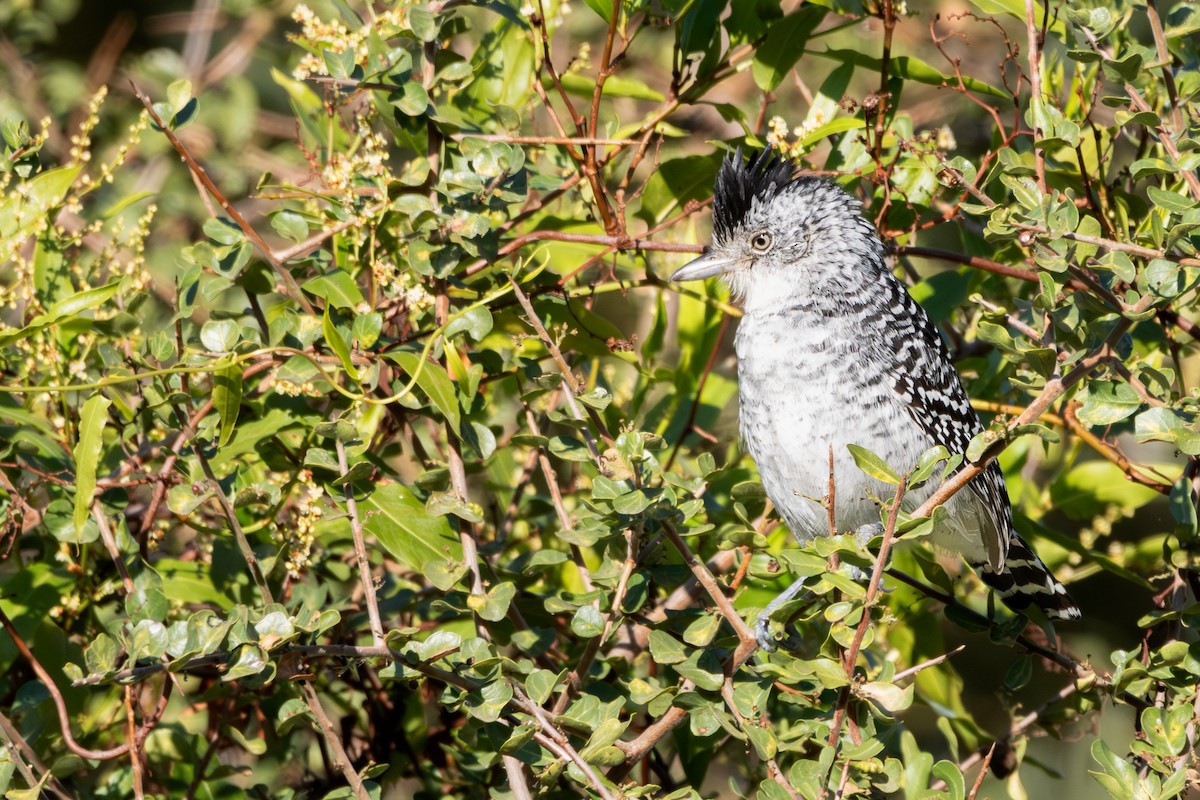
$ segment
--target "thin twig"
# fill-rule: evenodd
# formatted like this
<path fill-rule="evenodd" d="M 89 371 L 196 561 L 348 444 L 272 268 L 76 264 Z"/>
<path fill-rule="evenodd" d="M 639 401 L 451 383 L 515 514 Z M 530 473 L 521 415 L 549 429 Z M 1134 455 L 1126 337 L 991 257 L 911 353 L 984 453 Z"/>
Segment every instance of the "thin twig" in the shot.
<path fill-rule="evenodd" d="M 969 794 L 966 800 L 975 800 L 984 780 L 988 773 L 989 766 L 995 751 L 997 743 L 993 742 L 989 748 L 984 758 L 978 774 Z"/>
<path fill-rule="evenodd" d="M 511 791 L 515 800 L 533 800 L 533 798 L 524 769 L 523 763 L 513 755 L 503 755 L 502 762 L 508 782 L 508 787 Z"/>
<path fill-rule="evenodd" d="M 29 744 L 9 718 L 0 711 L 0 736 L 10 750 L 9 757 L 25 780 L 30 789 L 41 786 L 43 792 L 48 792 L 64 800 L 74 800 L 74 798 L 53 774 Z M 40 780 L 33 772 L 31 766 L 43 775 Z"/>
<path fill-rule="evenodd" d="M 335 727 L 323 708 L 315 689 L 310 681 L 300 681 L 302 691 L 309 709 L 317 720 L 319 732 L 331 751 L 333 767 L 342 773 L 354 794 L 360 800 L 370 800 L 370 796 L 349 757 Z"/>
<path fill-rule="evenodd" d="M 350 519 L 355 553 L 364 594 L 373 641 L 376 646 L 384 646 L 384 632 L 379 611 L 371 565 L 366 550 L 362 519 L 359 513 L 351 482 L 347 479 L 343 485 L 343 492 L 347 510 Z M 345 445 L 340 437 L 336 437 L 336 449 L 340 470 L 344 480 L 348 476 L 349 468 Z"/>
<path fill-rule="evenodd" d="M 703 561 L 696 557 L 673 524 L 665 519 L 662 523 L 665 532 L 701 585 L 707 592 L 724 617 L 734 629 L 740 641 L 734 656 L 734 662 L 747 657 L 757 648 L 757 642 L 753 632 L 737 612 L 730 600 L 721 589 Z"/>
<path fill-rule="evenodd" d="M 520 687 L 514 684 L 513 688 L 515 705 L 533 718 L 544 733 L 533 736 L 542 745 L 560 757 L 572 763 L 580 770 L 603 800 L 615 800 L 615 797 L 608 788 L 605 782 L 589 763 L 584 760 L 571 744 L 567 737 L 552 723 L 543 709 L 527 697 Z"/>
<path fill-rule="evenodd" d="M 273 594 L 256 556 L 242 527 L 232 503 L 227 496 L 213 470 L 209 460 L 199 448 L 195 448 L 193 452 L 221 508 L 239 549 L 266 604 L 274 603 Z"/>
<path fill-rule="evenodd" d="M 514 278 L 510 276 L 509 280 L 515 295 L 526 314 L 526 318 L 550 353 L 559 369 L 563 379 L 562 385 L 565 391 L 564 398 L 573 416 L 582 422 L 588 418 L 581 410 L 576 398 L 579 387 L 573 372 L 558 346 L 544 326 L 527 296 Z M 600 459 L 600 451 L 591 430 L 585 425 L 581 431 L 593 460 L 598 463 Z M 593 421 L 598 424 L 598 428 L 603 432 L 603 424 L 589 406 Z"/>
<path fill-rule="evenodd" d="M 892 682 L 896 683 L 913 676 L 926 669 L 941 664 L 966 649 L 966 644 L 960 644 L 959 646 L 943 654 L 919 663 L 897 673 L 892 677 Z"/>

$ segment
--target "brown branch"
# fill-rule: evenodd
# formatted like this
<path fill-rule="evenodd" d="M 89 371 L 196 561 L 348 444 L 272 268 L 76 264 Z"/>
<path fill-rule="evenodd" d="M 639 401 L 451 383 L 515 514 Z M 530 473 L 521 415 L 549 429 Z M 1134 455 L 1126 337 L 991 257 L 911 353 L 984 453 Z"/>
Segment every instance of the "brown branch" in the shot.
<path fill-rule="evenodd" d="M 873 157 L 877 165 L 881 164 L 883 140 L 886 127 L 886 119 L 888 108 L 889 89 L 888 85 L 891 53 L 894 30 L 897 23 L 893 0 L 884 0 L 882 5 L 883 39 L 880 63 L 880 87 L 875 108 Z"/>
<path fill-rule="evenodd" d="M 935 259 L 947 261 L 973 267 L 1007 277 L 1011 277 L 1034 283 L 1038 282 L 1038 276 L 1036 271 L 1013 266 L 980 257 L 963 254 L 941 249 L 921 246 L 899 245 L 892 248 L 893 254 Z"/>
<path fill-rule="evenodd" d="M 988 773 L 989 766 L 995 751 L 997 742 L 993 742 L 989 748 L 984 758 L 978 774 L 969 794 L 966 800 L 975 800 L 985 778 Z"/>
<path fill-rule="evenodd" d="M 1045 100 L 1042 95 L 1041 69 L 1042 47 L 1042 36 L 1036 24 L 1035 17 L 1036 3 L 1032 0 L 1025 0 L 1025 18 L 1028 47 L 1028 60 L 1031 88 L 1031 107 L 1036 108 L 1044 104 Z M 1033 126 L 1035 165 L 1038 186 L 1042 195 L 1047 194 L 1047 187 L 1044 149 L 1036 146 L 1036 141 L 1043 139 L 1045 134 L 1035 122 Z"/>
<path fill-rule="evenodd" d="M 757 642 L 753 632 L 738 613 L 705 564 L 690 549 L 672 522 L 665 519 L 662 523 L 664 531 L 699 582 L 709 595 L 725 619 L 733 628 L 739 639 L 740 643 L 734 654 L 732 662 L 739 666 L 746 661 L 757 647 Z"/>
<path fill-rule="evenodd" d="M 910 677 L 913 677 L 925 669 L 938 665 L 957 655 L 966 649 L 966 644 L 960 644 L 955 648 L 943 654 L 919 663 L 897 673 L 892 678 L 892 683 L 897 683 Z"/>
<path fill-rule="evenodd" d="M 12 751 L 12 760 L 30 789 L 41 786 L 43 792 L 48 792 L 64 800 L 74 800 L 74 798 L 53 774 L 7 716 L 0 712 L 0 736 Z M 41 781 L 30 768 L 31 766 L 44 776 Z M 14 757 L 18 754 L 24 758 Z"/>
<path fill-rule="evenodd" d="M 624 220 L 615 215 L 602 179 L 597 161 L 597 147 L 593 145 L 583 147 L 585 173 L 590 184 L 606 233 L 621 239 L 627 238 Z M 613 73 L 613 46 L 622 8 L 622 0 L 612 0 L 611 13 L 600 68 L 596 77 L 590 109 L 588 124 L 588 136 L 595 137 L 599 135 L 599 112 L 605 83 Z"/>
<path fill-rule="evenodd" d="M 464 463 L 461 454 L 460 432 L 454 429 L 448 418 L 444 423 L 447 445 L 447 461 L 452 489 L 460 502 L 470 502 Z M 478 538 L 474 524 L 466 520 L 459 520 L 458 525 L 464 560 L 470 570 L 472 595 L 484 595 L 478 550 Z M 439 326 L 444 326 L 449 318 L 449 297 L 443 282 L 436 300 L 435 316 Z M 487 631 L 481 618 L 473 612 L 478 636 L 487 639 Z M 454 380 L 448 348 L 445 357 L 445 369 L 449 380 Z"/>
<path fill-rule="evenodd" d="M 901 477 L 891 505 L 888 510 L 881 547 L 878 553 L 862 605 L 862 617 L 849 647 L 844 656 L 845 673 L 848 682 L 840 694 L 832 722 L 828 745 L 835 748 L 835 757 L 840 738 L 840 731 L 847 715 L 850 696 L 855 684 L 855 670 L 861 645 L 872 619 L 871 613 L 879 592 L 881 578 L 885 569 L 894 539 L 899 510 L 907 488 L 907 475 Z"/>
<path fill-rule="evenodd" d="M 363 523 L 358 509 L 351 482 L 347 480 L 343 485 L 343 492 L 347 510 L 350 520 L 355 554 L 358 567 L 374 645 L 384 646 L 384 633 L 377 601 L 371 563 L 366 551 Z M 336 450 L 339 466 L 343 479 L 349 474 L 349 468 L 345 445 L 341 438 L 336 437 Z"/>
<path fill-rule="evenodd" d="M 1157 0 L 1147 0 L 1147 13 L 1156 47 L 1157 56 L 1162 72 L 1164 82 L 1171 105 L 1171 120 L 1174 134 L 1182 134 L 1185 130 L 1178 93 L 1172 67 L 1172 56 L 1166 43 L 1166 39 L 1157 7 Z"/>
<path fill-rule="evenodd" d="M 1112 446 L 1096 435 L 1079 421 L 1076 413 L 1081 404 L 1072 401 L 1063 409 L 1062 420 L 1068 428 L 1094 450 L 1121 470 L 1129 480 L 1168 496 L 1172 487 L 1170 483 L 1153 477 L 1143 472 L 1132 464 L 1129 460 Z"/>
<path fill-rule="evenodd" d="M 569 740 L 551 721 L 543 709 L 527 697 L 520 687 L 513 684 L 514 704 L 532 717 L 544 733 L 534 735 L 538 742 L 563 759 L 571 762 L 580 770 L 603 800 L 616 800 L 603 780 L 590 764 L 583 759 L 571 744 Z"/>
<path fill-rule="evenodd" d="M 126 728 L 128 740 L 133 744 L 129 750 L 132 779 L 132 784 L 135 800 L 144 800 L 143 773 L 143 767 L 140 749 L 137 745 L 136 733 L 137 729 L 134 708 L 133 687 L 128 685 L 123 688 L 124 703 L 126 714 Z"/>
<path fill-rule="evenodd" d="M 56 683 L 32 652 L 17 630 L 13 623 L 0 606 L 0 624 L 5 630 L 21 655 L 29 664 L 50 695 L 57 713 L 64 742 L 69 750 L 81 758 L 102 761 L 121 757 L 131 750 L 131 741 L 107 750 L 93 750 L 82 746 L 75 739 L 71 730 L 71 716 L 67 709 L 65 700 Z"/>
<path fill-rule="evenodd" d="M 634 146 L 640 144 L 638 139 L 623 139 L 599 138 L 591 136 L 530 136 L 503 134 L 491 134 L 475 132 L 464 132 L 450 135 L 451 140 L 458 142 L 469 139 L 505 143 L 531 145 L 569 145 L 608 146 L 622 148 Z"/>
<path fill-rule="evenodd" d="M 291 274 L 258 233 L 224 195 L 194 158 L 182 142 L 154 110 L 152 102 L 132 80 L 131 85 L 134 94 L 143 105 L 151 118 L 167 138 L 195 177 L 218 202 L 248 238 L 259 250 L 281 279 L 288 295 L 308 314 L 315 314 L 314 308 L 307 299 Z"/>

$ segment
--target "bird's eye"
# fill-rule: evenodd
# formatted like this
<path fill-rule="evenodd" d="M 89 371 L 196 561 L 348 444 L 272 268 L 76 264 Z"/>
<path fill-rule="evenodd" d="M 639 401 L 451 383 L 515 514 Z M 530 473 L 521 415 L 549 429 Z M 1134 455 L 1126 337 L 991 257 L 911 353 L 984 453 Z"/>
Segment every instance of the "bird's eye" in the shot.
<path fill-rule="evenodd" d="M 770 233 L 763 231 L 752 236 L 750 244 L 753 250 L 758 253 L 765 253 L 770 249 L 773 243 L 773 239 Z"/>

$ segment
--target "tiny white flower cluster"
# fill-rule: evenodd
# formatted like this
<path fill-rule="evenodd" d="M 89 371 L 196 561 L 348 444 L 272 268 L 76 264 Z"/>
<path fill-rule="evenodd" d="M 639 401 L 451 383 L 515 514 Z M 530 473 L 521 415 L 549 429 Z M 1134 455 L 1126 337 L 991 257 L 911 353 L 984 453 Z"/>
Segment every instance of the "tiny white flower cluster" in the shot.
<path fill-rule="evenodd" d="M 424 310 L 430 308 L 434 305 L 435 299 L 433 295 L 428 291 L 424 285 L 420 283 L 416 283 L 405 290 L 403 296 L 410 311 L 415 311 Z"/>
<path fill-rule="evenodd" d="M 400 3 L 396 7 L 374 16 L 372 20 L 358 30 L 351 30 L 339 20 L 326 21 L 321 18 L 305 4 L 298 4 L 292 12 L 292 19 L 301 25 L 301 33 L 291 38 L 303 40 L 318 51 L 326 51 L 336 54 L 354 52 L 357 63 L 364 64 L 368 56 L 368 40 L 372 33 L 378 33 L 386 38 L 407 27 L 407 6 L 412 3 Z M 295 80 L 305 80 L 314 75 L 329 76 L 323 57 L 315 53 L 306 53 L 292 73 Z"/>
<path fill-rule="evenodd" d="M 280 378 L 275 380 L 274 385 L 274 389 L 275 393 L 286 396 L 298 397 L 305 396 L 315 397 L 319 394 L 315 385 L 312 381 L 307 381 L 298 384 L 289 380 Z"/>
<path fill-rule="evenodd" d="M 819 128 L 827 122 L 826 115 L 821 110 L 817 109 L 802 124 L 789 129 L 787 121 L 783 117 L 776 115 L 769 120 L 766 138 L 768 144 L 786 156 L 793 157 L 803 154 L 806 150 L 802 143 L 804 138 Z"/>
<path fill-rule="evenodd" d="M 325 510 L 321 501 L 325 493 L 321 486 L 315 483 L 310 470 L 303 470 L 296 485 L 299 495 L 294 503 L 289 504 L 282 518 L 277 521 L 276 536 L 287 546 L 287 555 L 285 559 L 285 567 L 291 579 L 298 579 L 314 562 L 314 552 L 317 536 L 316 527 L 324 516 Z"/>
<path fill-rule="evenodd" d="M 87 110 L 87 114 L 77 133 L 71 135 L 70 139 L 71 147 L 69 153 L 71 163 L 78 164 L 86 163 L 91 160 L 91 133 L 99 121 L 99 110 L 107 94 L 107 85 L 102 85 L 91 98 Z"/>
<path fill-rule="evenodd" d="M 358 139 L 357 147 L 347 153 L 333 152 L 322 170 L 322 181 L 334 193 L 343 194 L 342 205 L 351 211 L 357 204 L 358 198 L 355 192 L 364 179 L 384 178 L 387 174 L 386 161 L 388 153 L 388 143 L 383 134 L 372 129 L 369 115 L 359 115 L 356 120 Z"/>
<path fill-rule="evenodd" d="M 393 295 L 402 291 L 404 287 L 401 273 L 394 261 L 386 257 L 378 257 L 372 261 L 371 266 L 374 282 L 379 291 L 385 295 Z"/>

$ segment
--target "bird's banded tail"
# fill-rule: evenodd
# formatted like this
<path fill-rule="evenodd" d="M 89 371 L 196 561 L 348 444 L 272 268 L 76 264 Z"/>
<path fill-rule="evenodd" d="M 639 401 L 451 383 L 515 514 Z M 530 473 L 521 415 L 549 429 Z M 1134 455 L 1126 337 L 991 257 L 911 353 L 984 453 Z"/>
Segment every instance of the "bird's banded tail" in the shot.
<path fill-rule="evenodd" d="M 994 590 L 1008 607 L 1020 613 L 1032 606 L 1038 607 L 1051 619 L 1073 620 L 1081 618 L 1081 612 L 1067 593 L 1065 588 L 1053 575 L 1049 569 L 1023 540 L 1013 530 L 1004 564 L 999 572 L 993 571 L 987 564 L 974 565 L 984 583 Z"/>

